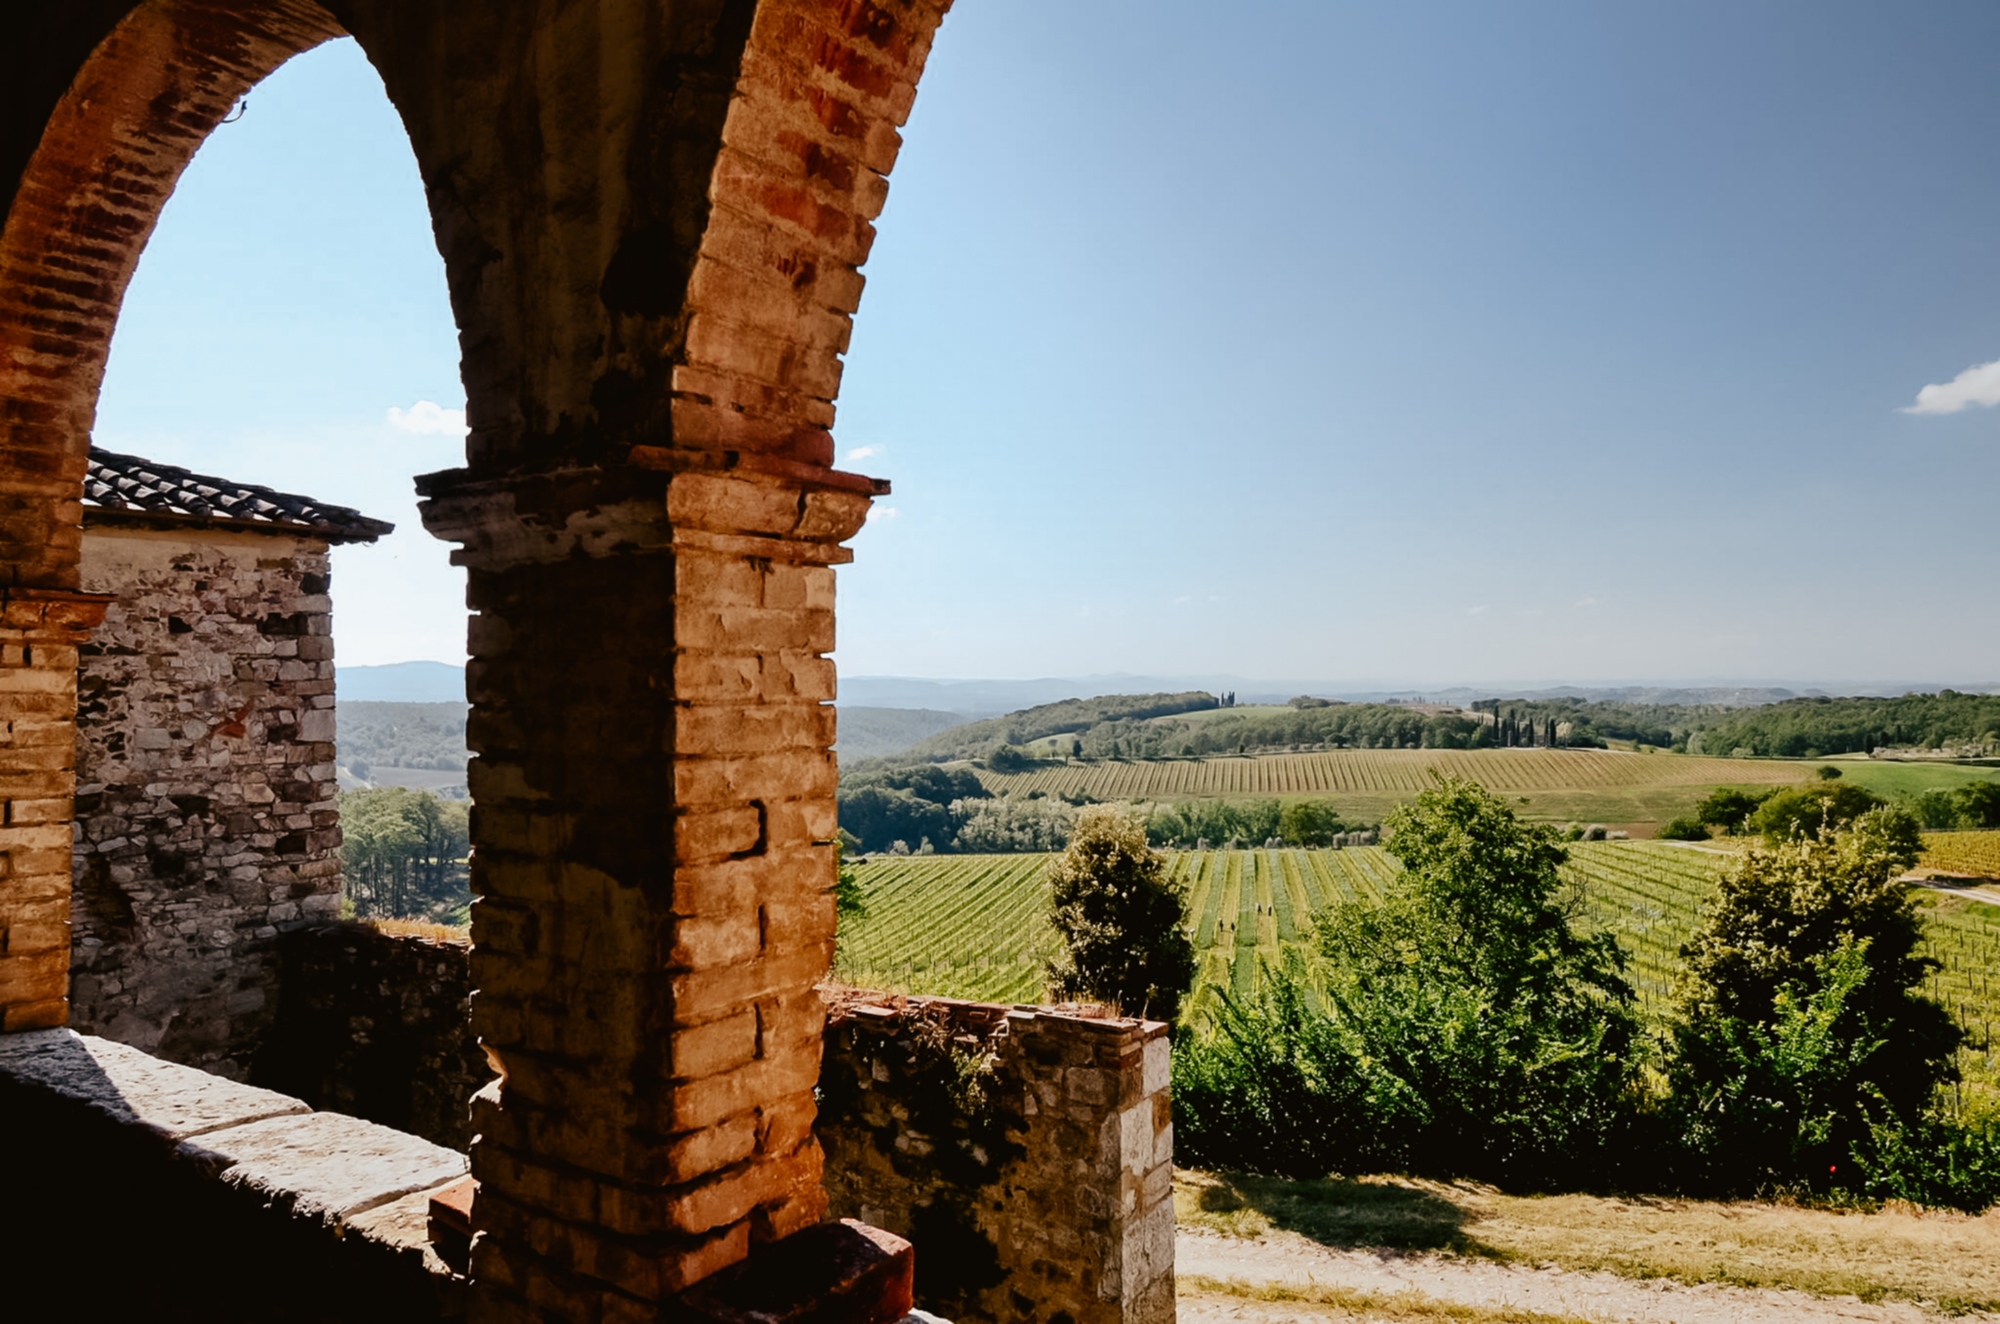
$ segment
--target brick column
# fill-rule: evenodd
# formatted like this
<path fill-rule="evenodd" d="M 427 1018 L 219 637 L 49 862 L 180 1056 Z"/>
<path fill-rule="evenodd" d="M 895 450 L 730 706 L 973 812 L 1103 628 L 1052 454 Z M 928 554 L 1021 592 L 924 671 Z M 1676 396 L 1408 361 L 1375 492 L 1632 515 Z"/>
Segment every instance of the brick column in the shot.
<path fill-rule="evenodd" d="M 16 587 L 0 589 L 0 746 L 5 756 L 0 768 L 0 1032 L 53 1028 L 66 1023 L 69 976 L 71 865 L 78 648 L 105 613 L 110 597 L 64 590 Z"/>
<path fill-rule="evenodd" d="M 834 809 L 833 569 L 868 508 L 871 483 L 775 460 L 744 468 L 692 468 L 642 447 L 633 466 L 478 481 L 461 472 L 426 479 L 425 521 L 469 571 L 470 645 L 474 1026 L 503 1077 L 475 1101 L 474 1295 L 486 1319 L 641 1317 L 685 1286 L 824 1216 L 819 1149 L 811 1134 L 823 1015 L 814 987 L 831 960 Z M 712 456 L 706 464 L 757 463 L 756 457 Z"/>

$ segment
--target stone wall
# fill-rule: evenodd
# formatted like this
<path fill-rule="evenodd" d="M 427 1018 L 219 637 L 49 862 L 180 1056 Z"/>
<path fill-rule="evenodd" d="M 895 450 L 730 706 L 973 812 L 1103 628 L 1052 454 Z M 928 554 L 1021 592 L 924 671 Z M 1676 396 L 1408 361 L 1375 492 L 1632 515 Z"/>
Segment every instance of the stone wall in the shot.
<path fill-rule="evenodd" d="M 71 1024 L 175 1061 L 242 1079 L 275 1009 L 275 938 L 285 930 L 338 914 L 340 883 L 334 749 L 334 684 L 327 544 L 287 533 L 122 525 L 93 509 L 83 546 L 82 575 L 87 588 L 117 595 L 79 656 Z"/>
<path fill-rule="evenodd" d="M 466 940 L 386 933 L 362 923 L 315 925 L 279 939 L 281 977 L 278 1015 L 252 1073 L 253 1083 L 299 1097 L 316 1108 L 356 1115 L 463 1152 L 471 1144 L 470 1099 L 494 1076 L 471 1030 L 469 944 Z"/>
<path fill-rule="evenodd" d="M 1064 1010 L 848 995 L 831 1008 L 821 1080 L 822 1105 L 816 1128 L 825 1156 L 830 1210 L 908 1236 L 916 1248 L 917 1300 L 922 1307 L 956 1320 L 1043 1324 L 1170 1324 L 1174 1317 L 1172 1159 L 1167 1026 L 1159 1023 L 1095 1017 Z"/>

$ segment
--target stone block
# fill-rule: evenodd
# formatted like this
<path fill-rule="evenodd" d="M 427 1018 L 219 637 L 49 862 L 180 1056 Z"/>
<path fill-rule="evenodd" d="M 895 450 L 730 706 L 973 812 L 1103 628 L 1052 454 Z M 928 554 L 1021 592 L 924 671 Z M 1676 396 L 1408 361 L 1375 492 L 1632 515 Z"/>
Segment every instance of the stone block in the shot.
<path fill-rule="evenodd" d="M 891 1324 L 911 1311 L 914 1257 L 909 1241 L 849 1219 L 806 1229 L 758 1248 L 744 1261 L 707 1278 L 678 1297 L 667 1310 L 669 1319 L 705 1324 Z"/>

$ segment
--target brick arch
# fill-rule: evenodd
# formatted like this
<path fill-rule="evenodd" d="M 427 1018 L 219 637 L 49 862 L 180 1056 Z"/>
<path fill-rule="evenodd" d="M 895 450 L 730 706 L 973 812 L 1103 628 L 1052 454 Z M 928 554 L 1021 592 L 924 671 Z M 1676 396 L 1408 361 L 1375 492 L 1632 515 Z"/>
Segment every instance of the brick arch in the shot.
<path fill-rule="evenodd" d="M 239 97 L 291 56 L 341 34 L 330 14 L 305 0 L 269 0 L 247 5 L 205 0 L 155 0 L 126 13 L 90 52 L 47 115 L 0 229 L 0 579 L 12 584 L 74 589 L 80 532 L 79 494 L 102 375 L 122 298 L 162 207 L 194 153 Z"/>
<path fill-rule="evenodd" d="M 881 485 L 831 468 L 839 369 L 900 133 L 945 0 L 252 0 L 75 0 L 42 13 L 0 62 L 0 182 L 20 171 L 0 235 L 0 715 L 14 750 L 73 742 L 75 646 L 101 607 L 76 592 L 77 490 L 117 302 L 173 180 L 234 100 L 288 56 L 346 31 L 380 73 L 416 152 L 459 329 L 470 433 L 465 467 L 420 479 L 426 523 L 468 571 L 473 827 L 475 1029 L 504 1078 L 474 1101 L 473 1310 L 480 1319 L 641 1317 L 693 1282 L 822 1217 L 819 1148 L 811 1133 L 833 919 L 833 572 Z M 62 1024 L 67 971 L 69 772 L 24 777 L 0 747 L 0 1031 Z"/>

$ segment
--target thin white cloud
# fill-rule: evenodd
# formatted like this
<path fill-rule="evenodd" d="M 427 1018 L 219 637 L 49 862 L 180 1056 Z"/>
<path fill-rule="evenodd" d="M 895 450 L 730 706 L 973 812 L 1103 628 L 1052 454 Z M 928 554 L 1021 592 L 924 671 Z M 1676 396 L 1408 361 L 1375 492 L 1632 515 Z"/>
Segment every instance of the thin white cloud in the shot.
<path fill-rule="evenodd" d="M 1968 368 L 1947 383 L 1926 385 L 1919 392 L 1914 403 L 1899 412 L 1918 415 L 1941 415 L 1957 413 L 1972 407 L 1989 407 L 2000 403 L 2000 359 Z"/>
<path fill-rule="evenodd" d="M 407 410 L 392 406 L 387 412 L 387 420 L 390 426 L 404 432 L 421 435 L 464 436 L 467 430 L 466 415 L 464 409 L 447 409 L 430 400 L 420 400 Z"/>
<path fill-rule="evenodd" d="M 883 448 L 875 445 L 865 445 L 848 450 L 841 461 L 845 464 L 854 464 L 878 456 Z"/>
<path fill-rule="evenodd" d="M 868 522 L 893 520 L 898 517 L 900 511 L 896 507 L 884 505 L 875 505 L 870 510 L 867 517 Z"/>

